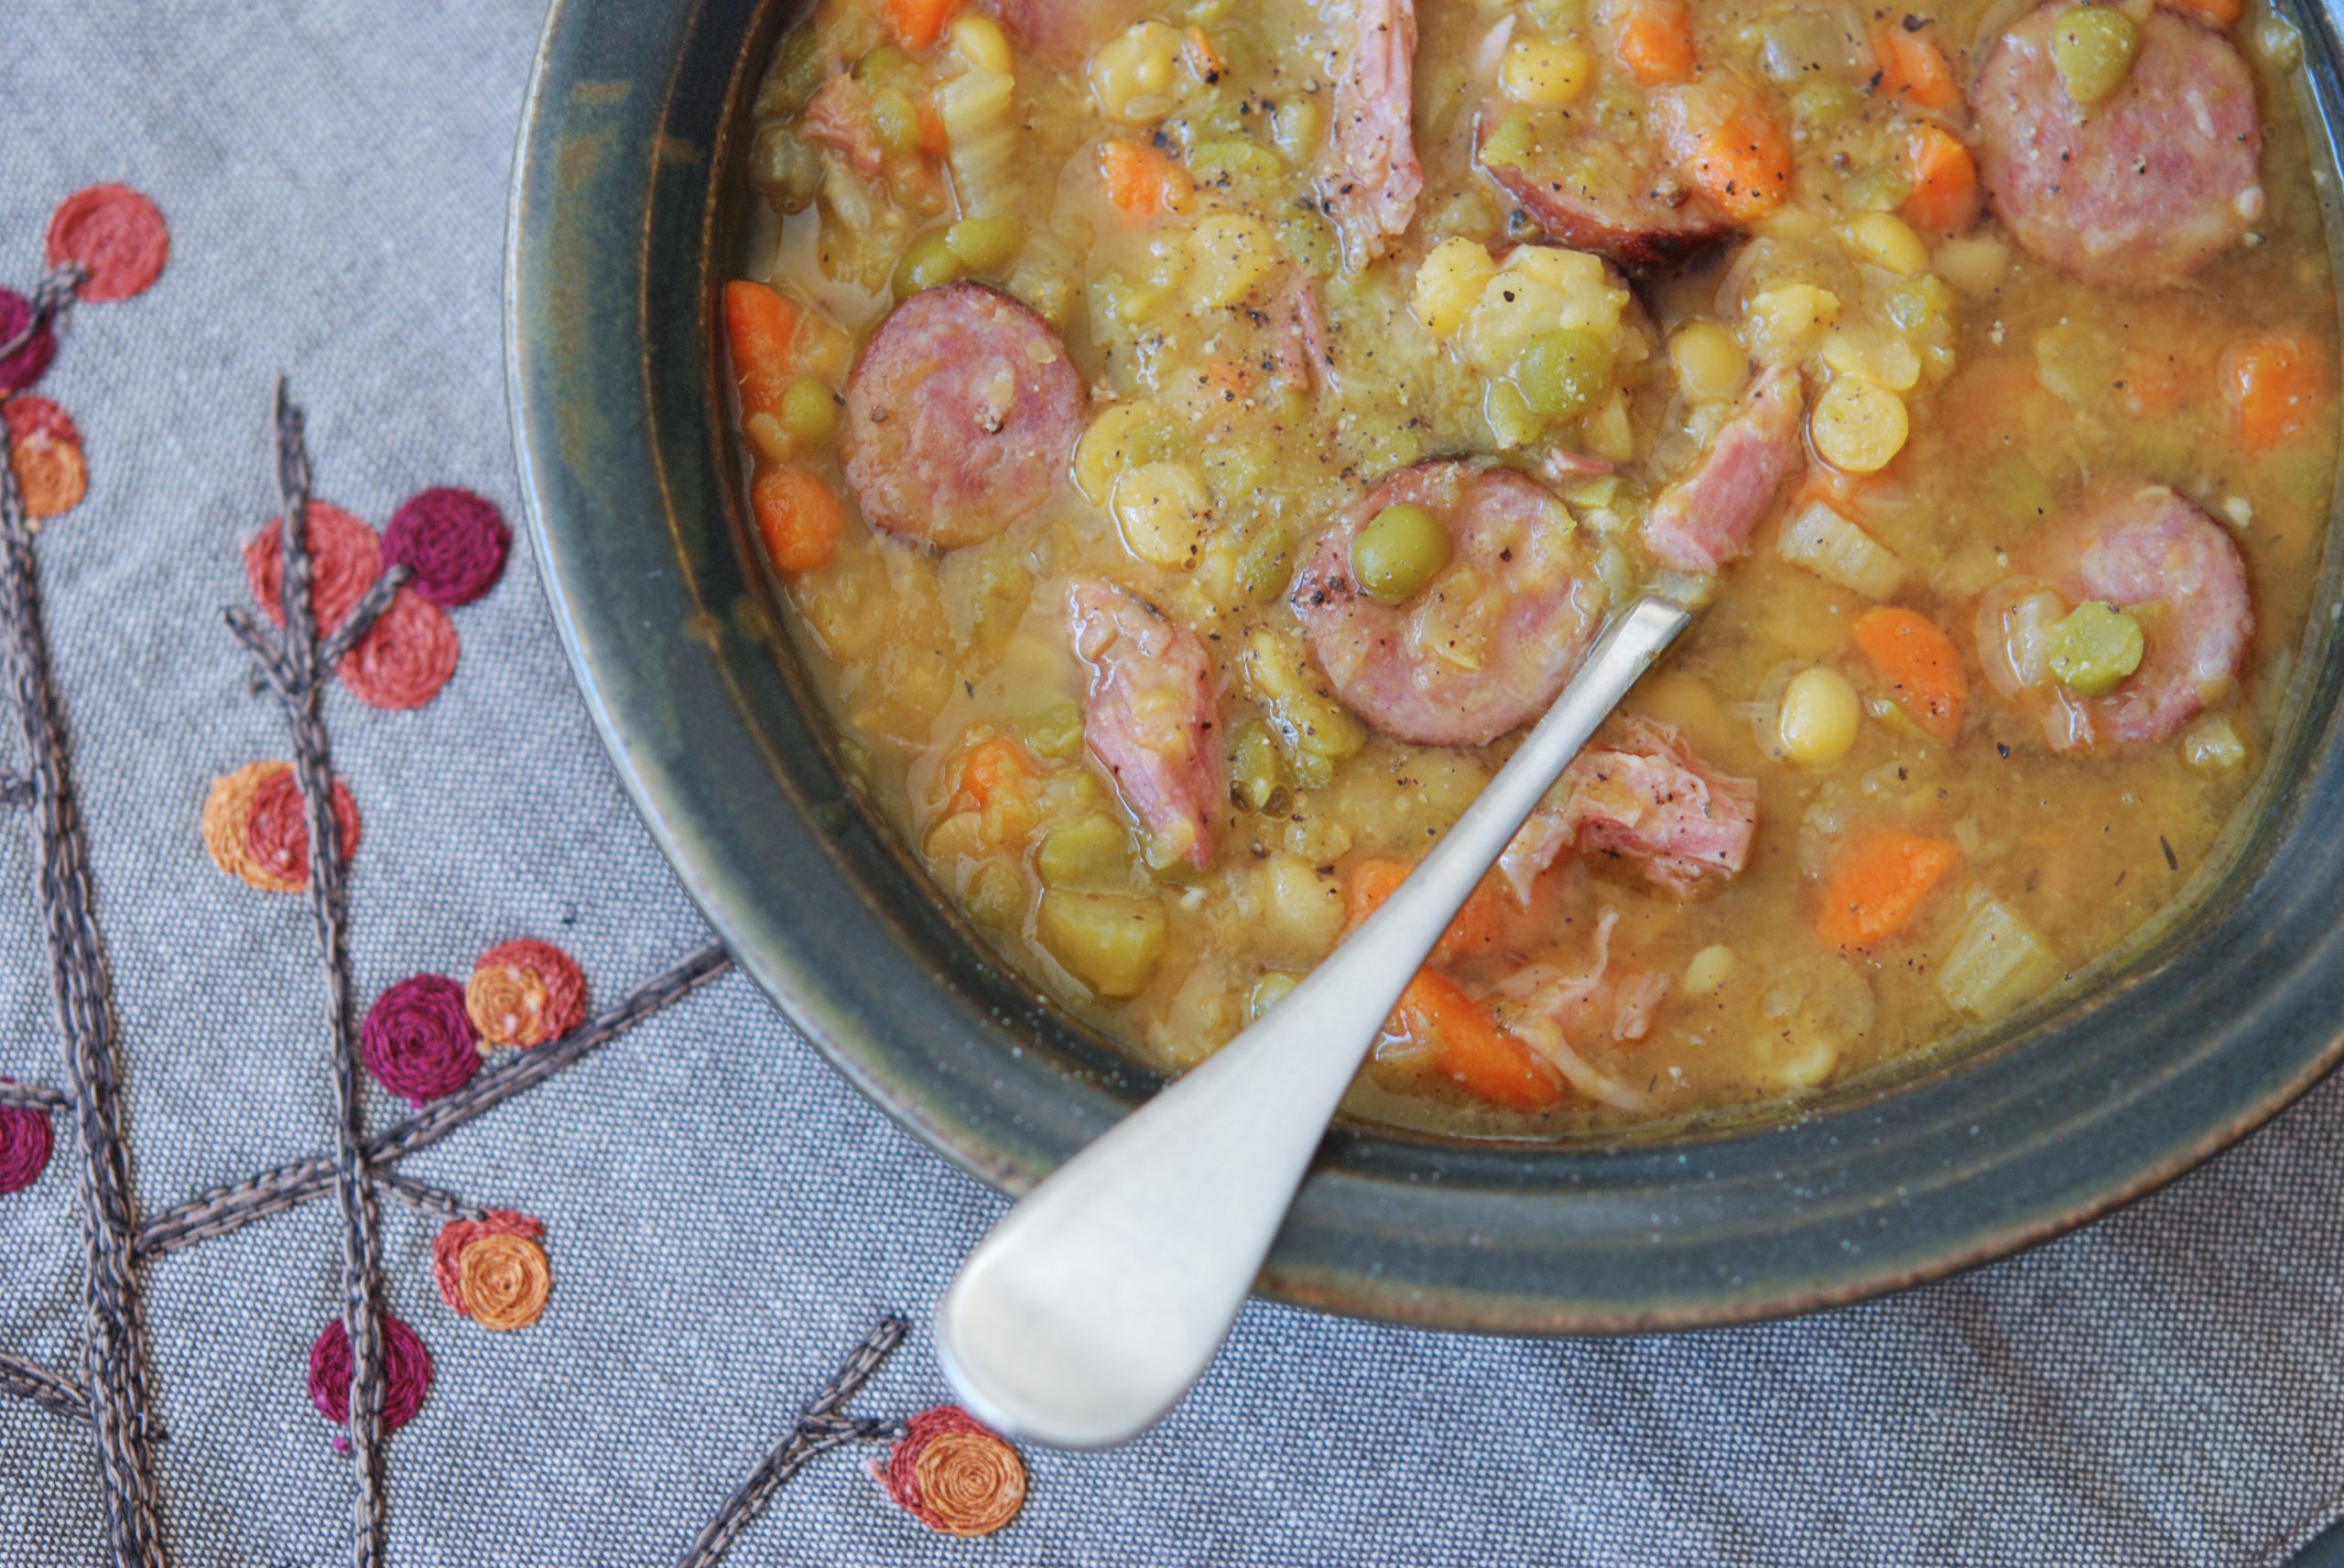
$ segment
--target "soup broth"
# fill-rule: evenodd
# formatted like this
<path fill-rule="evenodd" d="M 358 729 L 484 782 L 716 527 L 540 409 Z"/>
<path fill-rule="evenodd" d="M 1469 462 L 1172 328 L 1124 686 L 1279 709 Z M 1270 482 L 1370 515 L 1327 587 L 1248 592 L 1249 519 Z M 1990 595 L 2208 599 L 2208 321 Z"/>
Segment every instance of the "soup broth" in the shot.
<path fill-rule="evenodd" d="M 943 892 L 1031 983 L 1156 1065 L 1191 1066 L 1274 1005 L 1422 858 L 1570 676 L 1605 616 L 1648 590 L 1702 606 L 1698 622 L 1580 757 L 1410 988 L 1351 1096 L 1354 1114 L 1454 1132 L 1525 1137 L 1680 1118 L 1800 1096 L 2009 1013 L 2114 947 L 2185 888 L 2263 766 L 2321 564 L 2335 461 L 2336 292 L 2296 91 L 2296 35 L 2261 5 L 1945 2 L 1889 9 L 1769 0 L 819 0 L 763 81 L 753 171 L 774 220 L 723 306 L 761 547 L 855 770 Z"/>

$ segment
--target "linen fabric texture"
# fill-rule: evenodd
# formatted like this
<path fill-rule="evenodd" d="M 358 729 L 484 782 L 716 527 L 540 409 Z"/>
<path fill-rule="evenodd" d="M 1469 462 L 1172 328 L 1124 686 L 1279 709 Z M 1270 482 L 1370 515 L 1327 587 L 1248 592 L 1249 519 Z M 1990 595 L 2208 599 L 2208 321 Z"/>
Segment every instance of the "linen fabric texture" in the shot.
<path fill-rule="evenodd" d="M 2344 1490 L 2344 1091 L 2333 1084 L 2211 1167 L 2075 1238 L 1905 1296 L 1784 1325 L 1652 1339 L 1536 1344 L 1408 1333 L 1255 1303 L 1196 1393 L 1143 1442 L 1098 1456 L 1030 1451 L 1032 1502 L 1011 1530 L 977 1542 L 933 1536 L 883 1498 L 849 1452 L 815 1460 L 735 1549 L 739 1564 L 2272 1563 L 2328 1519 Z M 87 438 L 91 494 L 38 542 L 124 1040 L 135 1189 L 145 1211 L 331 1143 L 320 967 L 307 906 L 222 878 L 197 833 L 210 781 L 287 746 L 218 611 L 247 598 L 241 546 L 274 513 L 266 410 L 280 370 L 307 410 L 320 496 L 375 524 L 430 485 L 474 488 L 518 519 L 500 361 L 500 254 L 511 152 L 540 12 L 520 0 L 222 5 L 207 0 L 29 0 L 0 7 L 0 283 L 30 287 L 49 212 L 76 188 L 119 179 L 155 196 L 173 231 L 168 271 L 146 297 L 77 311 L 46 384 Z M 860 1101 L 743 978 L 730 976 L 400 1168 L 476 1203 L 542 1217 L 556 1283 L 539 1323 L 499 1335 L 448 1313 L 431 1282 L 435 1218 L 385 1202 L 387 1305 L 428 1341 L 437 1375 L 419 1415 L 388 1442 L 389 1552 L 396 1565 L 669 1563 L 882 1312 L 904 1310 L 916 1332 L 851 1411 L 895 1419 L 948 1397 L 921 1325 L 953 1266 L 1003 1206 Z M 604 1004 L 704 941 L 704 928 L 622 796 L 565 669 L 524 537 L 500 588 L 458 613 L 461 664 L 429 707 L 390 714 L 329 694 L 336 764 L 364 812 L 351 925 L 360 1006 L 418 971 L 456 978 L 493 943 L 534 935 L 572 952 Z M 146 1267 L 163 1519 L 176 1563 L 245 1566 L 342 1561 L 349 1479 L 304 1387 L 310 1343 L 340 1309 L 338 1217 L 329 1198 Z M 0 1566 L 79 1568 L 103 1561 L 88 1433 L 27 1402 L 0 1400 Z M 71 1151 L 29 1189 L 0 1202 L 0 1344 L 58 1366 L 74 1362 L 82 1289 Z M 60 1081 L 28 821 L 0 816 L 0 1076 Z M 375 1126 L 405 1108 L 370 1086 Z"/>

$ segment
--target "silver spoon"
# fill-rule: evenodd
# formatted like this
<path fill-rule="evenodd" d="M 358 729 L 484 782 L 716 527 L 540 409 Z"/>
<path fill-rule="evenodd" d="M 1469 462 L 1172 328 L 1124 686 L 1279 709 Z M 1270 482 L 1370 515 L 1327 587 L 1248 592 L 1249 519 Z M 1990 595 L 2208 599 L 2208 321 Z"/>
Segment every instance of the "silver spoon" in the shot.
<path fill-rule="evenodd" d="M 1645 597 L 1613 620 L 1562 694 L 1485 789 L 1381 909 L 1266 1016 L 1068 1162 L 1019 1202 L 969 1257 L 947 1292 L 935 1323 L 939 1360 L 965 1404 L 982 1419 L 1012 1433 L 1054 1446 L 1097 1449 L 1134 1438 L 1165 1414 L 1208 1366 L 1248 1294 L 1338 1104 L 1406 984 L 1511 838 L 1605 717 L 1690 620 L 1686 610 Z"/>

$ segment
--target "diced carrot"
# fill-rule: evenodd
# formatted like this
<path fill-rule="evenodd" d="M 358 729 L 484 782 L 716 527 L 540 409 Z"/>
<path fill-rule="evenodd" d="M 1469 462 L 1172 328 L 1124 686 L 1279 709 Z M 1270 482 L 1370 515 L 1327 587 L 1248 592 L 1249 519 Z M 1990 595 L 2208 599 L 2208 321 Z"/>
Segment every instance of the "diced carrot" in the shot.
<path fill-rule="evenodd" d="M 1486 881 L 1474 890 L 1431 954 L 1432 962 L 1442 963 L 1489 949 L 1499 942 L 1505 899 L 1495 883 Z M 1409 863 L 1384 858 L 1371 858 L 1358 863 L 1350 873 L 1347 890 L 1348 926 L 1355 928 L 1385 902 L 1415 868 Z"/>
<path fill-rule="evenodd" d="M 1193 25 L 1187 29 L 1182 56 L 1199 80 L 1209 84 L 1216 83 L 1225 69 L 1224 61 L 1207 33 L 1201 27 Z"/>
<path fill-rule="evenodd" d="M 726 330 L 744 416 L 776 411 L 793 373 L 792 347 L 802 313 L 795 303 L 764 284 L 737 279 L 725 284 L 723 305 Z"/>
<path fill-rule="evenodd" d="M 1193 183 L 1185 169 L 1165 152 L 1150 145 L 1121 139 L 1112 139 L 1101 145 L 1100 165 L 1109 200 L 1128 222 L 1144 222 L 1186 207 L 1193 192 Z"/>
<path fill-rule="evenodd" d="M 802 469 L 777 465 L 760 471 L 752 484 L 753 509 L 769 557 L 776 570 L 792 575 L 818 568 L 831 558 L 845 521 L 841 498 L 826 482 Z"/>
<path fill-rule="evenodd" d="M 1252 397 L 1254 385 L 1254 372 L 1245 360 L 1234 354 L 1220 353 L 1209 357 L 1200 374 L 1209 398 L 1218 402 L 1241 402 Z"/>
<path fill-rule="evenodd" d="M 2162 0 L 2165 5 L 2219 30 L 2229 28 L 2236 23 L 2242 12 L 2242 0 Z"/>
<path fill-rule="evenodd" d="M 935 41 L 959 8 L 960 0 L 884 0 L 884 10 L 889 27 L 906 48 L 925 49 Z"/>
<path fill-rule="evenodd" d="M 1872 947 L 1908 925 L 1929 893 L 1959 864 L 1959 853 L 1953 845 L 1904 830 L 1880 829 L 1860 834 L 1843 845 L 1822 881 L 1823 905 L 1816 928 L 1826 941 L 1841 947 Z"/>
<path fill-rule="evenodd" d="M 982 810 L 999 802 L 1006 792 L 1022 790 L 1041 774 L 1038 765 L 1015 741 L 997 735 L 976 742 L 962 754 L 960 789 L 955 804 L 964 809 Z"/>
<path fill-rule="evenodd" d="M 1637 0 L 1619 20 L 1613 50 L 1619 62 L 1641 85 L 1655 86 L 1687 81 L 1695 72 L 1694 39 L 1689 18 L 1680 0 Z"/>
<path fill-rule="evenodd" d="M 1872 29 L 1870 42 L 1880 70 L 1879 89 L 1885 93 L 1901 93 L 1923 108 L 1940 111 L 1950 108 L 1959 100 L 1959 88 L 1948 60 L 1925 31 L 1908 28 L 1904 16 L 1883 21 Z"/>
<path fill-rule="evenodd" d="M 2240 442 L 2251 452 L 2264 452 L 2304 432 L 2325 395 L 2325 378 L 2315 346 L 2286 335 L 2268 334 L 2238 339 L 2224 349 L 2219 364 L 2220 389 Z"/>
<path fill-rule="evenodd" d="M 917 103 L 918 135 L 918 150 L 926 157 L 943 157 L 950 150 L 949 131 L 939 113 L 931 102 L 923 99 Z"/>
<path fill-rule="evenodd" d="M 1954 135 L 1938 125 L 1925 124 L 1914 126 L 1906 149 L 1906 163 L 1912 191 L 1899 211 L 1906 221 L 1921 228 L 1948 231 L 1965 230 L 1976 218 L 1979 207 L 1978 176 L 1970 152 Z"/>
<path fill-rule="evenodd" d="M 1968 683 L 1955 644 L 1942 628 L 1922 613 L 1904 607 L 1876 606 L 1857 618 L 1850 630 L 1853 640 L 1881 677 L 1889 684 L 1900 707 L 1929 735 L 1948 745 L 1959 736 L 1968 702 Z"/>
<path fill-rule="evenodd" d="M 1539 1109 L 1560 1102 L 1564 1089 L 1558 1076 L 1517 1038 L 1498 1025 L 1461 988 L 1438 972 L 1427 969 L 1413 979 L 1394 1013 L 1390 1027 L 1419 1043 L 1430 1044 L 1438 1069 L 1465 1088 L 1499 1106 L 1513 1109 Z"/>
<path fill-rule="evenodd" d="M 1780 123 L 1763 110 L 1755 107 L 1739 110 L 1699 130 L 1685 165 L 1685 175 L 1718 207 L 1737 222 L 1749 222 L 1775 210 L 1787 196 L 1792 172 L 1792 150 L 1789 136 Z"/>

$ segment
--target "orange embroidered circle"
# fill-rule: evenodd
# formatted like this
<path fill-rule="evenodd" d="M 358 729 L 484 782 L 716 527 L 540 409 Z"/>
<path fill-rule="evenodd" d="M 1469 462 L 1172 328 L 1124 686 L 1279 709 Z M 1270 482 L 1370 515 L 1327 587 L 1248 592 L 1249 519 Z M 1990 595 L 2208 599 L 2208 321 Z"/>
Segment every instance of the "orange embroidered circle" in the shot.
<path fill-rule="evenodd" d="M 456 670 L 461 651 L 454 625 L 444 611 L 407 589 L 401 589 L 349 654 L 337 665 L 336 675 L 353 696 L 371 706 L 390 711 L 419 708 L 437 696 Z"/>
<path fill-rule="evenodd" d="M 1027 1477 L 1021 1458 L 1007 1443 L 987 1431 L 968 1430 L 939 1435 L 923 1447 L 913 1467 L 925 1522 L 943 1533 L 959 1536 L 985 1536 L 1007 1525 L 1023 1508 Z"/>
<path fill-rule="evenodd" d="M 525 1048 L 539 1044 L 553 1037 L 547 1027 L 550 1000 L 546 986 L 534 971 L 514 963 L 476 966 L 464 987 L 467 1010 L 485 1046 L 511 1045 Z"/>
<path fill-rule="evenodd" d="M 461 1315 L 470 1315 L 462 1288 L 461 1260 L 464 1250 L 478 1238 L 493 1234 L 506 1234 L 534 1240 L 542 1238 L 545 1229 L 539 1219 L 517 1211 L 492 1208 L 484 1210 L 480 1220 L 452 1220 L 440 1227 L 431 1246 L 433 1277 L 436 1287 L 449 1309 Z"/>
<path fill-rule="evenodd" d="M 201 811 L 201 830 L 207 849 L 220 870 L 263 892 L 300 892 L 309 881 L 308 838 L 298 786 L 289 765 L 281 762 L 253 762 L 216 780 Z M 342 838 L 342 859 L 346 862 L 356 849 L 363 828 L 353 799 L 342 781 L 332 782 L 332 804 Z"/>
<path fill-rule="evenodd" d="M 535 1323 L 546 1308 L 551 1283 L 549 1263 L 543 1249 L 536 1240 L 506 1232 L 491 1232 L 475 1237 L 461 1250 L 459 1266 L 459 1290 L 466 1309 L 483 1327 L 508 1332 Z"/>
<path fill-rule="evenodd" d="M 383 572 L 381 543 L 373 527 L 341 508 L 312 500 L 307 507 L 304 537 L 311 556 L 312 608 L 319 631 L 330 633 Z M 286 623 L 282 602 L 282 518 L 273 519 L 244 551 L 250 590 L 272 623 L 281 628 Z"/>
<path fill-rule="evenodd" d="M 11 462 L 28 516 L 37 522 L 60 515 L 79 503 L 86 493 L 88 475 L 84 455 L 80 446 L 37 434 L 13 446 Z"/>
<path fill-rule="evenodd" d="M 587 996 L 584 975 L 575 961 L 558 946 L 531 937 L 503 942 L 482 955 L 474 966 L 473 979 L 483 986 L 483 1003 L 473 1015 L 484 1036 L 495 1043 L 530 1047 L 563 1036 L 585 1022 Z M 492 975 L 483 981 L 483 974 L 500 969 L 518 969 L 526 979 Z M 492 1032 L 484 1020 L 496 1020 L 499 1028 Z"/>

